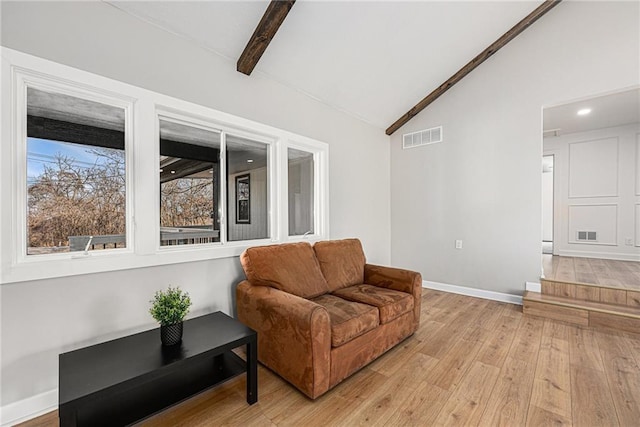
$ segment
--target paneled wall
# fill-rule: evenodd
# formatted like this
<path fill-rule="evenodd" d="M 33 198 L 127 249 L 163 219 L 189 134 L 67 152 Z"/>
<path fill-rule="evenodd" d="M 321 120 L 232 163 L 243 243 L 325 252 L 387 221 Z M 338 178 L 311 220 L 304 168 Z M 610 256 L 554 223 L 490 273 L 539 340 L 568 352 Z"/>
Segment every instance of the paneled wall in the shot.
<path fill-rule="evenodd" d="M 544 138 L 544 155 L 555 154 L 554 174 L 554 255 L 597 257 L 628 260 L 640 260 L 640 182 L 638 176 L 640 169 L 640 125 L 636 124 L 587 132 L 569 134 L 557 137 Z M 586 241 L 578 233 L 582 231 L 597 233 Z"/>
<path fill-rule="evenodd" d="M 640 203 L 636 203 L 635 208 L 635 245 L 636 247 L 640 246 Z"/>

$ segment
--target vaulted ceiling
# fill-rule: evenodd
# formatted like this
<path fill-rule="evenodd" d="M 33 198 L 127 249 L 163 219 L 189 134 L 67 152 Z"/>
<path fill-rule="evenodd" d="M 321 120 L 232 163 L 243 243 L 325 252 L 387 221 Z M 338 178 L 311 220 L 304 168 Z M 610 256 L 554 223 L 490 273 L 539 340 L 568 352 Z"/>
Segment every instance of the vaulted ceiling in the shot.
<path fill-rule="evenodd" d="M 543 1 L 428 1 L 412 2 L 312 1 L 297 0 L 251 75 L 272 79 L 302 92 L 336 109 L 343 111 L 377 127 L 385 129 L 536 8 Z M 229 60 L 229 66 L 235 69 L 236 63 L 268 5 L 268 1 L 200 1 L 162 2 L 108 1 L 115 7 L 187 39 L 204 48 Z"/>

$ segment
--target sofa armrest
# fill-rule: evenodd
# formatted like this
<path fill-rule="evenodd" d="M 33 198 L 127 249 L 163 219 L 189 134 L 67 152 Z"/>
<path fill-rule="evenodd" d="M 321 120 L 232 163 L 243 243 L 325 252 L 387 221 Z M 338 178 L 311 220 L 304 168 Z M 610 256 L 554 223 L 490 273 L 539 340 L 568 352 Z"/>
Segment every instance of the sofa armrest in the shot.
<path fill-rule="evenodd" d="M 258 357 L 261 362 L 293 384 L 310 397 L 315 398 L 328 390 L 330 377 L 331 328 L 328 313 L 325 308 L 309 300 L 266 286 L 254 286 L 246 280 L 238 285 L 236 292 L 237 311 L 239 320 L 258 332 Z"/>
<path fill-rule="evenodd" d="M 409 293 L 414 297 L 414 320 L 416 330 L 419 323 L 420 317 L 422 286 L 422 278 L 420 273 L 409 270 L 369 264 L 366 263 L 364 273 L 364 283 L 372 285 Z"/>

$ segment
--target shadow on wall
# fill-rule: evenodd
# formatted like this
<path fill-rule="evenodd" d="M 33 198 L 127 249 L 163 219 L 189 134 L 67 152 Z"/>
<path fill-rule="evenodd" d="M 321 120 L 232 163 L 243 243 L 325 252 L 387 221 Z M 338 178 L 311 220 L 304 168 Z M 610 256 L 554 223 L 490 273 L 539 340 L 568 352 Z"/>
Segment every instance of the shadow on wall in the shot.
<path fill-rule="evenodd" d="M 237 277 L 233 282 L 232 286 L 230 286 L 229 291 L 230 292 L 229 299 L 231 305 L 230 310 L 230 314 L 235 318 L 237 318 L 236 290 L 239 283 L 246 279 L 246 276 L 240 262 L 240 258 L 238 257 L 234 259 L 234 260 L 237 265 L 239 273 Z"/>

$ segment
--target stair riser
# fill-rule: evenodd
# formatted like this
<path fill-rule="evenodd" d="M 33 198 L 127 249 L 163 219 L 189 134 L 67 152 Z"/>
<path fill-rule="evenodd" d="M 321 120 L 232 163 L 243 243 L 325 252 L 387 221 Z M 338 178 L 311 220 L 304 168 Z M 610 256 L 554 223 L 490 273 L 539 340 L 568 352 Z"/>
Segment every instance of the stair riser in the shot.
<path fill-rule="evenodd" d="M 640 334 L 640 319 L 622 316 L 610 313 L 605 313 L 575 308 L 566 307 L 559 305 L 523 300 L 523 314 L 528 315 L 557 320 L 577 325 L 599 328 L 612 329 Z"/>
<path fill-rule="evenodd" d="M 589 314 L 588 310 L 579 309 L 529 301 L 523 301 L 523 312 L 525 315 L 529 315 L 557 320 L 578 325 L 587 326 L 589 325 Z"/>
<path fill-rule="evenodd" d="M 600 287 L 593 285 L 586 285 L 564 282 L 548 281 L 543 279 L 541 282 L 541 293 L 544 294 L 572 298 L 572 299 L 635 307 L 640 307 L 640 291 Z"/>
<path fill-rule="evenodd" d="M 590 312 L 589 317 L 589 322 L 590 326 L 602 328 L 607 328 L 619 330 L 633 333 L 640 334 L 640 319 L 622 317 L 611 315 L 604 313 Z"/>

